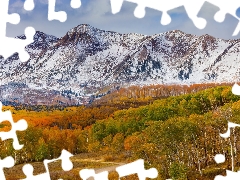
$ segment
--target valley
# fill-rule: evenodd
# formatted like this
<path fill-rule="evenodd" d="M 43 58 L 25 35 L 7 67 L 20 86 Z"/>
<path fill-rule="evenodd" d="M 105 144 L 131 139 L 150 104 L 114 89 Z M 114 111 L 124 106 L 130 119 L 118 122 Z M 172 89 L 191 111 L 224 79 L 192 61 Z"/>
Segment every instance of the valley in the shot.
<path fill-rule="evenodd" d="M 58 162 L 52 164 L 50 170 L 52 179 L 79 179 L 79 170 L 85 168 L 93 168 L 97 171 L 110 170 L 109 179 L 118 179 L 118 175 L 112 170 L 117 166 L 140 159 L 144 159 L 146 168 L 155 167 L 159 173 L 157 180 L 169 179 L 209 180 L 220 174 L 224 175 L 227 169 L 236 171 L 240 170 L 240 132 L 237 127 L 231 133 L 231 137 L 226 139 L 220 138 L 220 133 L 226 132 L 228 120 L 240 124 L 240 97 L 233 94 L 231 90 L 233 84 L 239 82 L 240 68 L 236 65 L 240 63 L 239 53 L 240 41 L 219 39 L 208 35 L 196 36 L 176 30 L 149 36 L 134 33 L 122 34 L 116 32 L 101 30 L 86 24 L 81 24 L 69 30 L 64 36 L 59 38 L 37 31 L 34 37 L 34 42 L 26 47 L 26 51 L 31 55 L 29 61 L 21 64 L 17 53 L 7 59 L 0 58 L 0 101 L 4 104 L 3 110 L 11 110 L 14 120 L 25 119 L 28 124 L 27 131 L 17 132 L 20 143 L 24 144 L 24 148 L 18 151 L 13 149 L 11 140 L 0 141 L 0 159 L 9 156 L 14 156 L 16 167 L 4 170 L 8 180 L 23 178 L 22 166 L 27 163 L 33 164 L 36 169 L 35 174 L 44 172 L 42 160 L 58 158 L 63 148 L 73 154 L 74 169 L 68 172 L 63 172 Z M 217 164 L 214 159 L 216 154 L 223 154 L 226 158 L 224 163 Z M 1 131 L 7 131 L 11 130 L 11 125 L 6 121 L 0 124 Z M 134 180 L 138 178 L 134 175 L 124 178 Z M 24 34 L 15 38 L 25 39 Z"/>
<path fill-rule="evenodd" d="M 159 97 L 147 103 L 150 97 L 144 97 L 144 93 L 141 93 L 128 99 L 135 107 L 130 107 L 125 98 L 120 99 L 125 93 L 128 94 L 134 89 L 119 89 L 119 93 L 111 93 L 107 96 L 102 97 L 103 106 L 100 102 L 90 106 L 54 107 L 47 109 L 45 105 L 37 109 L 21 106 L 17 107 L 5 106 L 4 110 L 10 109 L 12 111 L 14 120 L 25 118 L 29 125 L 28 130 L 17 133 L 20 141 L 25 146 L 21 151 L 15 151 L 12 147 L 11 139 L 0 143 L 1 151 L 0 157 L 5 157 L 11 155 L 15 158 L 16 164 L 20 164 L 15 168 L 20 168 L 21 164 L 32 163 L 37 166 L 42 163 L 42 159 L 50 159 L 58 157 L 62 149 L 64 149 L 74 154 L 73 162 L 77 163 L 72 171 L 68 172 L 64 172 L 58 167 L 53 168 L 51 172 L 55 179 L 62 177 L 66 179 L 74 179 L 78 174 L 79 168 L 94 168 L 100 170 L 104 168 L 112 170 L 119 163 L 125 163 L 132 162 L 138 159 L 144 159 L 146 168 L 155 167 L 159 173 L 158 179 L 176 178 L 187 179 L 214 179 L 215 175 L 224 174 L 227 169 L 232 169 L 232 159 L 234 159 L 233 167 L 236 172 L 239 168 L 239 143 L 240 133 L 239 128 L 235 128 L 231 137 L 232 138 L 224 139 L 220 137 L 220 133 L 225 133 L 227 129 L 227 121 L 239 123 L 240 97 L 232 94 L 231 89 L 232 85 L 209 84 L 209 86 L 205 86 L 196 85 L 183 92 L 183 86 L 166 86 L 165 90 L 161 89 L 161 92 L 171 92 L 172 94 L 166 97 Z M 221 164 L 217 164 L 214 160 L 214 156 L 220 153 L 224 154 L 226 158 L 225 162 Z M 10 128 L 8 123 L 1 125 L 2 130 L 6 131 Z M 117 179 L 118 177 L 115 172 L 111 172 L 110 179 Z M 141 87 L 135 87 L 135 92 L 143 92 Z M 231 155 L 230 146 L 232 142 L 234 154 Z M 9 179 L 15 179 L 10 172 Z M 126 178 L 135 179 L 137 177 L 132 176 Z M 124 104 L 119 107 L 118 104 Z M 146 102 L 142 101 L 146 98 Z M 171 88 L 171 91 L 166 91 Z M 146 103 L 144 106 L 142 102 Z"/>
<path fill-rule="evenodd" d="M 34 42 L 26 47 L 26 51 L 30 54 L 30 60 L 22 64 L 18 57 L 17 53 L 7 59 L 0 58 L 0 100 L 6 105 L 17 105 L 21 104 L 40 105 L 85 105 L 92 102 L 95 98 L 100 97 L 121 88 L 132 86 L 167 85 L 172 85 L 176 84 L 185 85 L 209 83 L 230 83 L 239 81 L 239 67 L 235 65 L 240 63 L 239 52 L 239 48 L 240 44 L 239 40 L 224 40 L 207 35 L 197 36 L 189 34 L 176 30 L 149 36 L 134 33 L 122 34 L 116 32 L 101 30 L 93 27 L 87 24 L 81 24 L 67 31 L 64 36 L 59 38 L 37 31 L 34 37 Z M 24 39 L 24 35 L 16 37 Z"/>

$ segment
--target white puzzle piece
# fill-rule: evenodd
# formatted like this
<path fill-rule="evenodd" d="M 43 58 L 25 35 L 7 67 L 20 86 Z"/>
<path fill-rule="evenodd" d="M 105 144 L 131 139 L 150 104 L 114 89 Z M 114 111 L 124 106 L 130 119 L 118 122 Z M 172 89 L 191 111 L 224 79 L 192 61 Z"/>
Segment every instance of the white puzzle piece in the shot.
<path fill-rule="evenodd" d="M 23 145 L 20 145 L 17 136 L 16 131 L 21 131 L 26 130 L 28 126 L 26 121 L 24 119 L 20 120 L 19 121 L 15 123 L 13 120 L 12 116 L 11 111 L 8 111 L 2 112 L 2 104 L 0 101 L 0 123 L 4 121 L 9 121 L 11 124 L 11 130 L 7 132 L 0 132 L 0 137 L 3 141 L 9 139 L 13 139 L 13 148 L 16 150 L 22 149 Z"/>
<path fill-rule="evenodd" d="M 162 0 L 125 0 L 126 1 L 131 2 L 137 4 L 137 6 L 134 12 L 134 15 L 138 18 L 143 18 L 145 15 L 145 8 L 149 8 L 163 12 L 162 13 L 161 24 L 166 25 L 170 23 L 171 22 L 171 18 L 167 12 L 171 10 L 181 6 L 184 6 L 189 17 L 193 22 L 197 28 L 201 29 L 205 28 L 206 24 L 207 23 L 205 19 L 198 17 L 197 15 L 205 1 L 206 0 L 166 0 L 168 1 Z M 208 0 L 208 2 L 219 7 L 220 11 L 215 14 L 214 19 L 219 22 L 220 22 L 224 21 L 226 13 L 230 14 L 239 20 L 240 20 L 240 18 L 236 15 L 236 11 L 240 6 L 240 1 L 236 0 L 230 0 L 230 2 L 226 0 Z M 112 9 L 112 13 L 114 14 L 118 13 L 121 9 L 122 5 L 124 2 L 124 0 L 115 0 L 110 0 Z M 239 24 L 234 31 L 233 35 L 237 35 L 240 29 L 240 24 Z"/>
<path fill-rule="evenodd" d="M 66 150 L 62 150 L 62 152 L 59 158 L 54 159 L 50 160 L 44 160 L 44 166 L 46 170 L 46 172 L 41 174 L 35 175 L 33 175 L 33 166 L 30 164 L 28 164 L 24 165 L 22 169 L 24 174 L 26 175 L 26 178 L 21 180 L 51 180 L 50 178 L 50 174 L 48 166 L 49 163 L 54 162 L 60 160 L 62 161 L 62 168 L 64 171 L 68 171 L 72 169 L 73 167 L 73 165 L 70 159 L 73 155 L 67 151 Z"/>

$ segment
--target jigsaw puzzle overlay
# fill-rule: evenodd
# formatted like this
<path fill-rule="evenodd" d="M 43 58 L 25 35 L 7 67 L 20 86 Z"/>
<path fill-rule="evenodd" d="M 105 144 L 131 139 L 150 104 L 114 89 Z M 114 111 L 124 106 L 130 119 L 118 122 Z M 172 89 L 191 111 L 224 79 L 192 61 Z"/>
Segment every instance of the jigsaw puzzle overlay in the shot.
<path fill-rule="evenodd" d="M 61 160 L 62 164 L 62 168 L 64 171 L 68 171 L 72 169 L 73 167 L 73 165 L 70 159 L 73 155 L 67 151 L 66 150 L 62 150 L 62 152 L 59 158 L 50 160 L 44 160 L 44 166 L 46 170 L 46 172 L 38 175 L 33 175 L 33 166 L 29 164 L 24 165 L 22 169 L 27 178 L 21 180 L 51 180 L 50 177 L 50 173 L 48 168 L 48 164 L 55 161 L 60 160 Z"/>
<path fill-rule="evenodd" d="M 51 180 L 50 176 L 50 172 L 48 166 L 49 163 L 61 160 L 61 166 L 64 171 L 68 171 L 73 168 L 73 164 L 70 159 L 73 155 L 66 150 L 62 150 L 62 152 L 58 159 L 46 160 L 46 158 L 43 162 L 46 172 L 41 174 L 33 175 L 33 166 L 30 164 L 25 164 L 22 169 L 23 172 L 26 176 L 26 178 L 21 180 Z M 0 101 L 0 123 L 4 121 L 9 121 L 12 127 L 10 131 L 6 132 L 0 132 L 0 136 L 2 140 L 13 139 L 13 146 L 15 150 L 19 150 L 24 146 L 19 144 L 17 136 L 16 131 L 22 131 L 27 129 L 27 123 L 25 120 L 21 120 L 16 123 L 13 120 L 12 115 L 10 111 L 2 112 L 2 104 Z M 122 177 L 136 173 L 137 173 L 140 180 L 143 180 L 147 178 L 156 178 L 158 175 L 157 169 L 153 168 L 146 170 L 144 168 L 144 160 L 136 160 L 138 161 L 121 166 L 116 169 L 120 177 Z M 86 180 L 90 177 L 94 177 L 95 180 L 108 180 L 108 172 L 106 171 L 96 174 L 94 169 L 84 169 L 79 172 L 80 177 Z M 3 169 L 5 168 L 9 168 L 13 167 L 15 162 L 13 157 L 9 156 L 0 161 L 0 180 L 6 180 Z"/>
<path fill-rule="evenodd" d="M 30 164 L 25 164 L 22 169 L 23 172 L 26 176 L 26 178 L 21 180 L 51 180 L 48 165 L 49 163 L 61 160 L 61 166 L 64 171 L 68 171 L 73 168 L 73 164 L 70 159 L 73 155 L 66 150 L 62 150 L 62 152 L 58 159 L 46 160 L 46 158 L 43 162 L 46 172 L 38 175 L 33 175 L 33 166 Z M 13 121 L 11 112 L 7 111 L 3 112 L 2 110 L 2 103 L 0 103 L 0 123 L 3 121 L 10 121 L 12 128 L 9 132 L 0 132 L 0 137 L 4 140 L 9 139 L 13 139 L 13 146 L 16 151 L 20 149 L 24 146 L 19 144 L 16 133 L 17 130 L 20 131 L 27 129 L 27 124 L 25 120 L 21 120 L 16 123 Z M 127 164 L 119 167 L 115 170 L 119 173 L 119 177 L 122 177 L 136 173 L 137 173 L 140 180 L 143 180 L 147 178 L 156 178 L 158 175 L 157 169 L 153 168 L 146 170 L 144 168 L 144 160 L 140 159 L 132 163 Z M 86 180 L 91 177 L 94 177 L 95 180 L 108 180 L 108 172 L 106 171 L 96 174 L 94 169 L 84 169 L 79 172 L 80 177 Z M 0 179 L 2 180 L 6 179 L 4 173 L 3 168 L 10 168 L 14 166 L 14 158 L 10 156 L 0 160 Z"/>
<path fill-rule="evenodd" d="M 162 12 L 161 24 L 166 25 L 171 22 L 171 18 L 168 13 L 171 10 L 183 5 L 189 17 L 193 22 L 197 28 L 202 29 L 206 27 L 207 22 L 204 18 L 198 17 L 198 13 L 202 7 L 205 1 L 203 0 L 170 0 L 166 1 L 160 0 L 125 0 L 126 1 L 138 4 L 133 14 L 138 18 L 143 18 L 145 15 L 145 8 L 151 8 Z M 35 33 L 35 29 L 32 27 L 27 27 L 25 30 L 26 39 L 21 39 L 6 37 L 6 23 L 17 24 L 20 22 L 20 16 L 17 14 L 8 14 L 9 0 L 0 0 L 0 55 L 6 58 L 17 52 L 21 61 L 24 62 L 30 58 L 24 47 L 33 42 L 33 37 Z M 27 129 L 27 124 L 25 120 L 20 120 L 16 123 L 14 122 L 10 111 L 2 112 L 2 105 L 0 102 L 0 123 L 6 120 L 10 122 L 12 127 L 9 132 L 0 132 L 0 136 L 2 140 L 13 139 L 13 146 L 15 150 L 21 149 L 24 145 L 20 145 L 17 136 L 16 131 L 23 131 Z M 51 160 L 44 160 L 44 165 L 46 169 L 46 173 L 34 176 L 33 173 L 33 167 L 29 164 L 24 165 L 23 171 L 27 178 L 32 180 L 36 179 L 50 179 L 48 167 L 48 163 L 59 160 L 62 160 L 62 170 L 67 171 L 73 168 L 72 163 L 69 158 L 73 155 L 65 150 L 62 150 L 62 154 L 59 158 Z M 148 170 L 144 170 L 144 160 L 140 160 L 121 166 L 116 169 L 120 177 L 136 173 L 141 180 L 148 178 L 156 178 L 158 174 L 156 169 L 152 168 Z M 240 21 L 240 18 L 236 15 L 236 11 L 240 5 L 240 1 L 236 0 L 208 0 L 208 2 L 219 7 L 219 11 L 214 15 L 214 19 L 218 22 L 224 22 L 226 15 L 231 15 Z M 48 21 L 56 20 L 63 22 L 67 20 L 67 14 L 63 11 L 55 12 L 55 6 L 56 0 L 48 0 Z M 101 180 L 108 179 L 108 172 L 103 172 L 98 174 L 97 175 L 93 169 L 84 169 L 79 172 L 80 177 L 84 179 L 91 177 Z M 14 166 L 14 159 L 11 157 L 7 157 L 0 161 L 1 170 L 0 175 L 0 179 L 5 179 L 3 168 L 9 168 Z M 112 13 L 118 13 L 121 9 L 124 0 L 115 0 L 110 0 L 112 8 Z M 227 171 L 227 176 L 216 176 L 216 179 L 233 179 L 240 178 L 240 172 Z M 31 12 L 35 7 L 34 0 L 25 0 L 24 9 Z M 228 138 L 230 135 L 230 128 L 234 128 L 240 125 L 229 122 L 228 125 L 228 131 L 224 134 L 220 134 L 224 138 Z M 72 8 L 78 8 L 82 5 L 80 0 L 71 0 L 70 4 Z M 221 163 L 225 161 L 225 157 L 220 154 L 216 154 L 215 159 L 216 163 Z M 237 95 L 240 95 L 240 88 L 236 83 L 233 87 L 232 92 Z M 233 36 L 238 34 L 240 29 L 240 22 L 233 30 Z"/>
<path fill-rule="evenodd" d="M 18 52 L 19 56 L 19 58 L 22 62 L 26 62 L 29 58 L 29 54 L 25 51 L 25 47 L 31 43 L 33 42 L 33 37 L 35 33 L 35 29 L 32 27 L 27 27 L 25 30 L 26 39 L 23 40 L 21 39 L 6 37 L 6 27 L 7 23 L 16 24 L 20 23 L 20 18 L 19 14 L 8 14 L 9 2 L 9 0 L 4 0 L 0 1 L 0 33 L 0 55 L 2 55 L 5 59 L 7 58 L 16 52 Z M 56 12 L 55 10 L 55 6 L 56 0 L 48 0 L 48 21 L 57 20 L 61 22 L 65 22 L 67 20 L 67 16 L 66 12 L 62 11 Z M 28 11 L 32 11 L 34 8 L 34 0 L 26 0 L 24 4 L 24 9 Z M 72 8 L 79 8 L 81 5 L 81 1 L 79 0 L 71 0 L 70 4 Z"/>
<path fill-rule="evenodd" d="M 177 8 L 181 6 L 184 6 L 187 13 L 189 17 L 197 28 L 201 29 L 205 28 L 207 22 L 204 18 L 198 17 L 198 13 L 206 1 L 204 0 L 194 0 L 196 1 L 188 0 L 170 0 L 166 1 L 162 0 L 147 0 L 149 1 L 141 0 L 125 0 L 126 1 L 131 2 L 137 4 L 137 6 L 134 12 L 134 15 L 138 18 L 143 18 L 145 15 L 145 8 L 149 8 L 160 11 L 162 12 L 161 23 L 163 25 L 167 25 L 171 22 L 171 18 L 167 11 Z M 215 14 L 214 19 L 218 22 L 223 22 L 225 18 L 226 14 L 229 14 L 240 20 L 240 18 L 236 15 L 236 11 L 240 6 L 240 1 L 232 0 L 229 1 L 225 0 L 209 0 L 206 2 L 208 2 L 218 7 L 219 7 L 219 11 Z M 113 14 L 118 13 L 121 9 L 122 6 L 124 2 L 124 0 L 111 0 L 112 12 Z M 239 22 L 237 26 L 233 32 L 233 36 L 238 34 L 240 30 L 240 24 Z"/>
<path fill-rule="evenodd" d="M 228 170 L 226 172 L 226 176 L 218 175 L 215 177 L 215 180 L 220 180 L 225 179 L 223 180 L 227 179 L 225 180 L 239 179 L 240 177 L 240 171 L 234 172 L 233 167 L 232 165 L 232 171 Z M 232 123 L 233 122 L 228 122 L 228 128 L 226 133 L 222 134 L 219 135 L 223 138 L 229 138 L 231 133 L 231 128 L 240 127 L 240 124 Z M 225 162 L 225 156 L 222 154 L 217 154 L 216 153 L 215 158 L 216 163 L 221 163 Z M 239 85 L 235 83 L 232 88 L 232 93 L 236 95 L 240 95 L 240 87 Z"/>
<path fill-rule="evenodd" d="M 11 130 L 7 132 L 0 132 L 0 136 L 3 141 L 9 139 L 13 139 L 13 146 L 15 150 L 18 150 L 22 148 L 23 146 L 24 145 L 20 145 L 16 134 L 16 131 L 22 131 L 27 129 L 27 125 L 28 126 L 26 121 L 22 119 L 23 120 L 20 120 L 16 123 L 13 121 L 11 112 L 9 111 L 3 112 L 1 111 L 2 107 L 2 103 L 0 101 L 0 123 L 7 120 L 8 121 L 11 123 Z"/>
<path fill-rule="evenodd" d="M 6 37 L 6 28 L 7 22 L 14 24 L 18 24 L 20 21 L 20 16 L 17 14 L 8 14 L 9 0 L 2 0 L 0 4 L 0 30 L 0 54 L 5 58 L 9 57 L 10 56 L 14 53 L 17 52 L 19 53 L 19 57 L 22 62 L 26 61 L 30 58 L 29 57 L 28 53 L 24 50 L 27 45 L 33 42 L 33 37 L 35 33 L 35 32 L 34 28 L 30 27 L 27 27 L 25 30 L 26 38 L 27 39 L 23 40 L 12 38 Z"/>

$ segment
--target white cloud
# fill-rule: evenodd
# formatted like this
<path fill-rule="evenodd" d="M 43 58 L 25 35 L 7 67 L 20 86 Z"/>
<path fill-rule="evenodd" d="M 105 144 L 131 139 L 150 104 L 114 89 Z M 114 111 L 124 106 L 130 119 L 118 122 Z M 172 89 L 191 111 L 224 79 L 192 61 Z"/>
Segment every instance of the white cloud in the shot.
<path fill-rule="evenodd" d="M 80 24 L 86 23 L 98 28 L 108 30 L 114 31 L 122 33 L 133 32 L 140 33 L 148 35 L 155 34 L 175 29 L 179 29 L 188 33 L 196 34 L 200 35 L 206 33 L 211 34 L 215 36 L 224 36 L 224 34 L 228 34 L 227 29 L 219 31 L 216 31 L 216 28 L 212 27 L 208 28 L 209 33 L 205 30 L 201 31 L 195 28 L 191 20 L 190 20 L 182 9 L 175 9 L 170 13 L 175 18 L 174 20 L 175 24 L 171 24 L 163 27 L 160 23 L 161 17 L 161 12 L 148 10 L 146 16 L 142 19 L 137 19 L 133 14 L 136 5 L 132 3 L 124 3 L 121 11 L 117 14 L 113 15 L 111 12 L 110 0 L 82 0 L 82 6 L 78 9 L 72 9 L 70 6 L 70 0 L 57 0 L 57 9 L 60 10 L 66 11 L 68 15 L 68 20 L 64 23 L 62 23 L 55 21 L 48 22 L 47 17 L 47 8 L 48 0 L 35 0 L 36 5 L 37 5 L 32 14 L 24 14 L 24 12 L 18 13 L 22 16 L 21 23 L 17 26 L 9 26 L 13 28 L 9 30 L 8 34 L 11 34 L 11 36 L 15 36 L 23 33 L 23 29 L 29 25 L 33 26 L 37 30 L 60 37 L 66 34 L 68 30 Z M 207 7 L 202 13 L 209 23 L 213 22 L 212 12 L 215 10 L 210 6 L 208 10 Z M 20 0 L 15 0 L 11 5 L 12 11 L 16 13 L 16 10 L 23 9 L 23 2 Z M 225 39 L 231 38 L 231 36 L 226 36 Z"/>

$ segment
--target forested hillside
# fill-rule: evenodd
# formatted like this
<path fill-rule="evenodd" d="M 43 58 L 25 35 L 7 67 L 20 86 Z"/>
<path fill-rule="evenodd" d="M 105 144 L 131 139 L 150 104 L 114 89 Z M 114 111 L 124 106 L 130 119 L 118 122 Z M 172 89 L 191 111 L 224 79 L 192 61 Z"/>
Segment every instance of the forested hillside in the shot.
<path fill-rule="evenodd" d="M 85 104 L 92 100 L 92 96 L 94 96 L 104 89 L 110 91 L 116 87 L 122 87 L 132 85 L 140 86 L 144 85 L 171 84 L 179 84 L 208 83 L 215 82 L 219 83 L 236 81 L 239 74 L 239 68 L 235 65 L 240 63 L 239 53 L 240 43 L 239 39 L 233 40 L 225 40 L 213 37 L 207 34 L 199 36 L 188 34 L 178 30 L 174 30 L 152 35 L 145 35 L 133 33 L 122 34 L 117 32 L 102 30 L 87 24 L 80 24 L 72 28 L 62 37 L 58 38 L 54 36 L 38 31 L 34 35 L 32 43 L 25 47 L 31 58 L 25 63 L 21 63 L 17 54 L 13 55 L 6 60 L 0 55 L 0 67 L 1 71 L 0 82 L 0 101 L 7 105 L 16 105 L 20 104 L 37 105 L 76 105 Z M 25 39 L 25 35 L 21 35 L 16 38 Z"/>
<path fill-rule="evenodd" d="M 132 161 L 141 158 L 145 160 L 147 167 L 157 167 L 159 174 L 158 179 L 214 179 L 215 175 L 224 174 L 226 169 L 232 169 L 232 160 L 234 165 L 234 170 L 238 170 L 240 166 L 240 132 L 238 128 L 231 131 L 231 138 L 225 139 L 220 137 L 220 133 L 225 133 L 227 130 L 227 121 L 240 123 L 240 97 L 232 94 L 231 90 L 231 86 L 212 85 L 206 86 L 178 87 L 172 88 L 154 87 L 155 91 L 138 87 L 127 89 L 121 89 L 100 99 L 91 106 L 86 106 L 59 108 L 49 108 L 43 107 L 36 109 L 16 107 L 3 107 L 12 110 L 14 119 L 17 120 L 24 118 L 28 121 L 29 126 L 27 130 L 23 132 L 18 132 L 20 141 L 24 144 L 24 148 L 19 151 L 15 151 L 12 147 L 12 141 L 0 141 L 1 152 L 0 156 L 5 157 L 8 155 L 15 157 L 17 163 L 23 163 L 35 161 L 41 161 L 44 159 L 58 157 L 63 148 L 74 154 L 90 152 L 96 152 L 103 156 L 108 160 L 122 159 Z M 217 165 L 214 159 L 215 154 L 224 154 L 226 158 L 225 163 Z M 1 127 L 6 130 L 10 128 L 7 123 Z"/>

